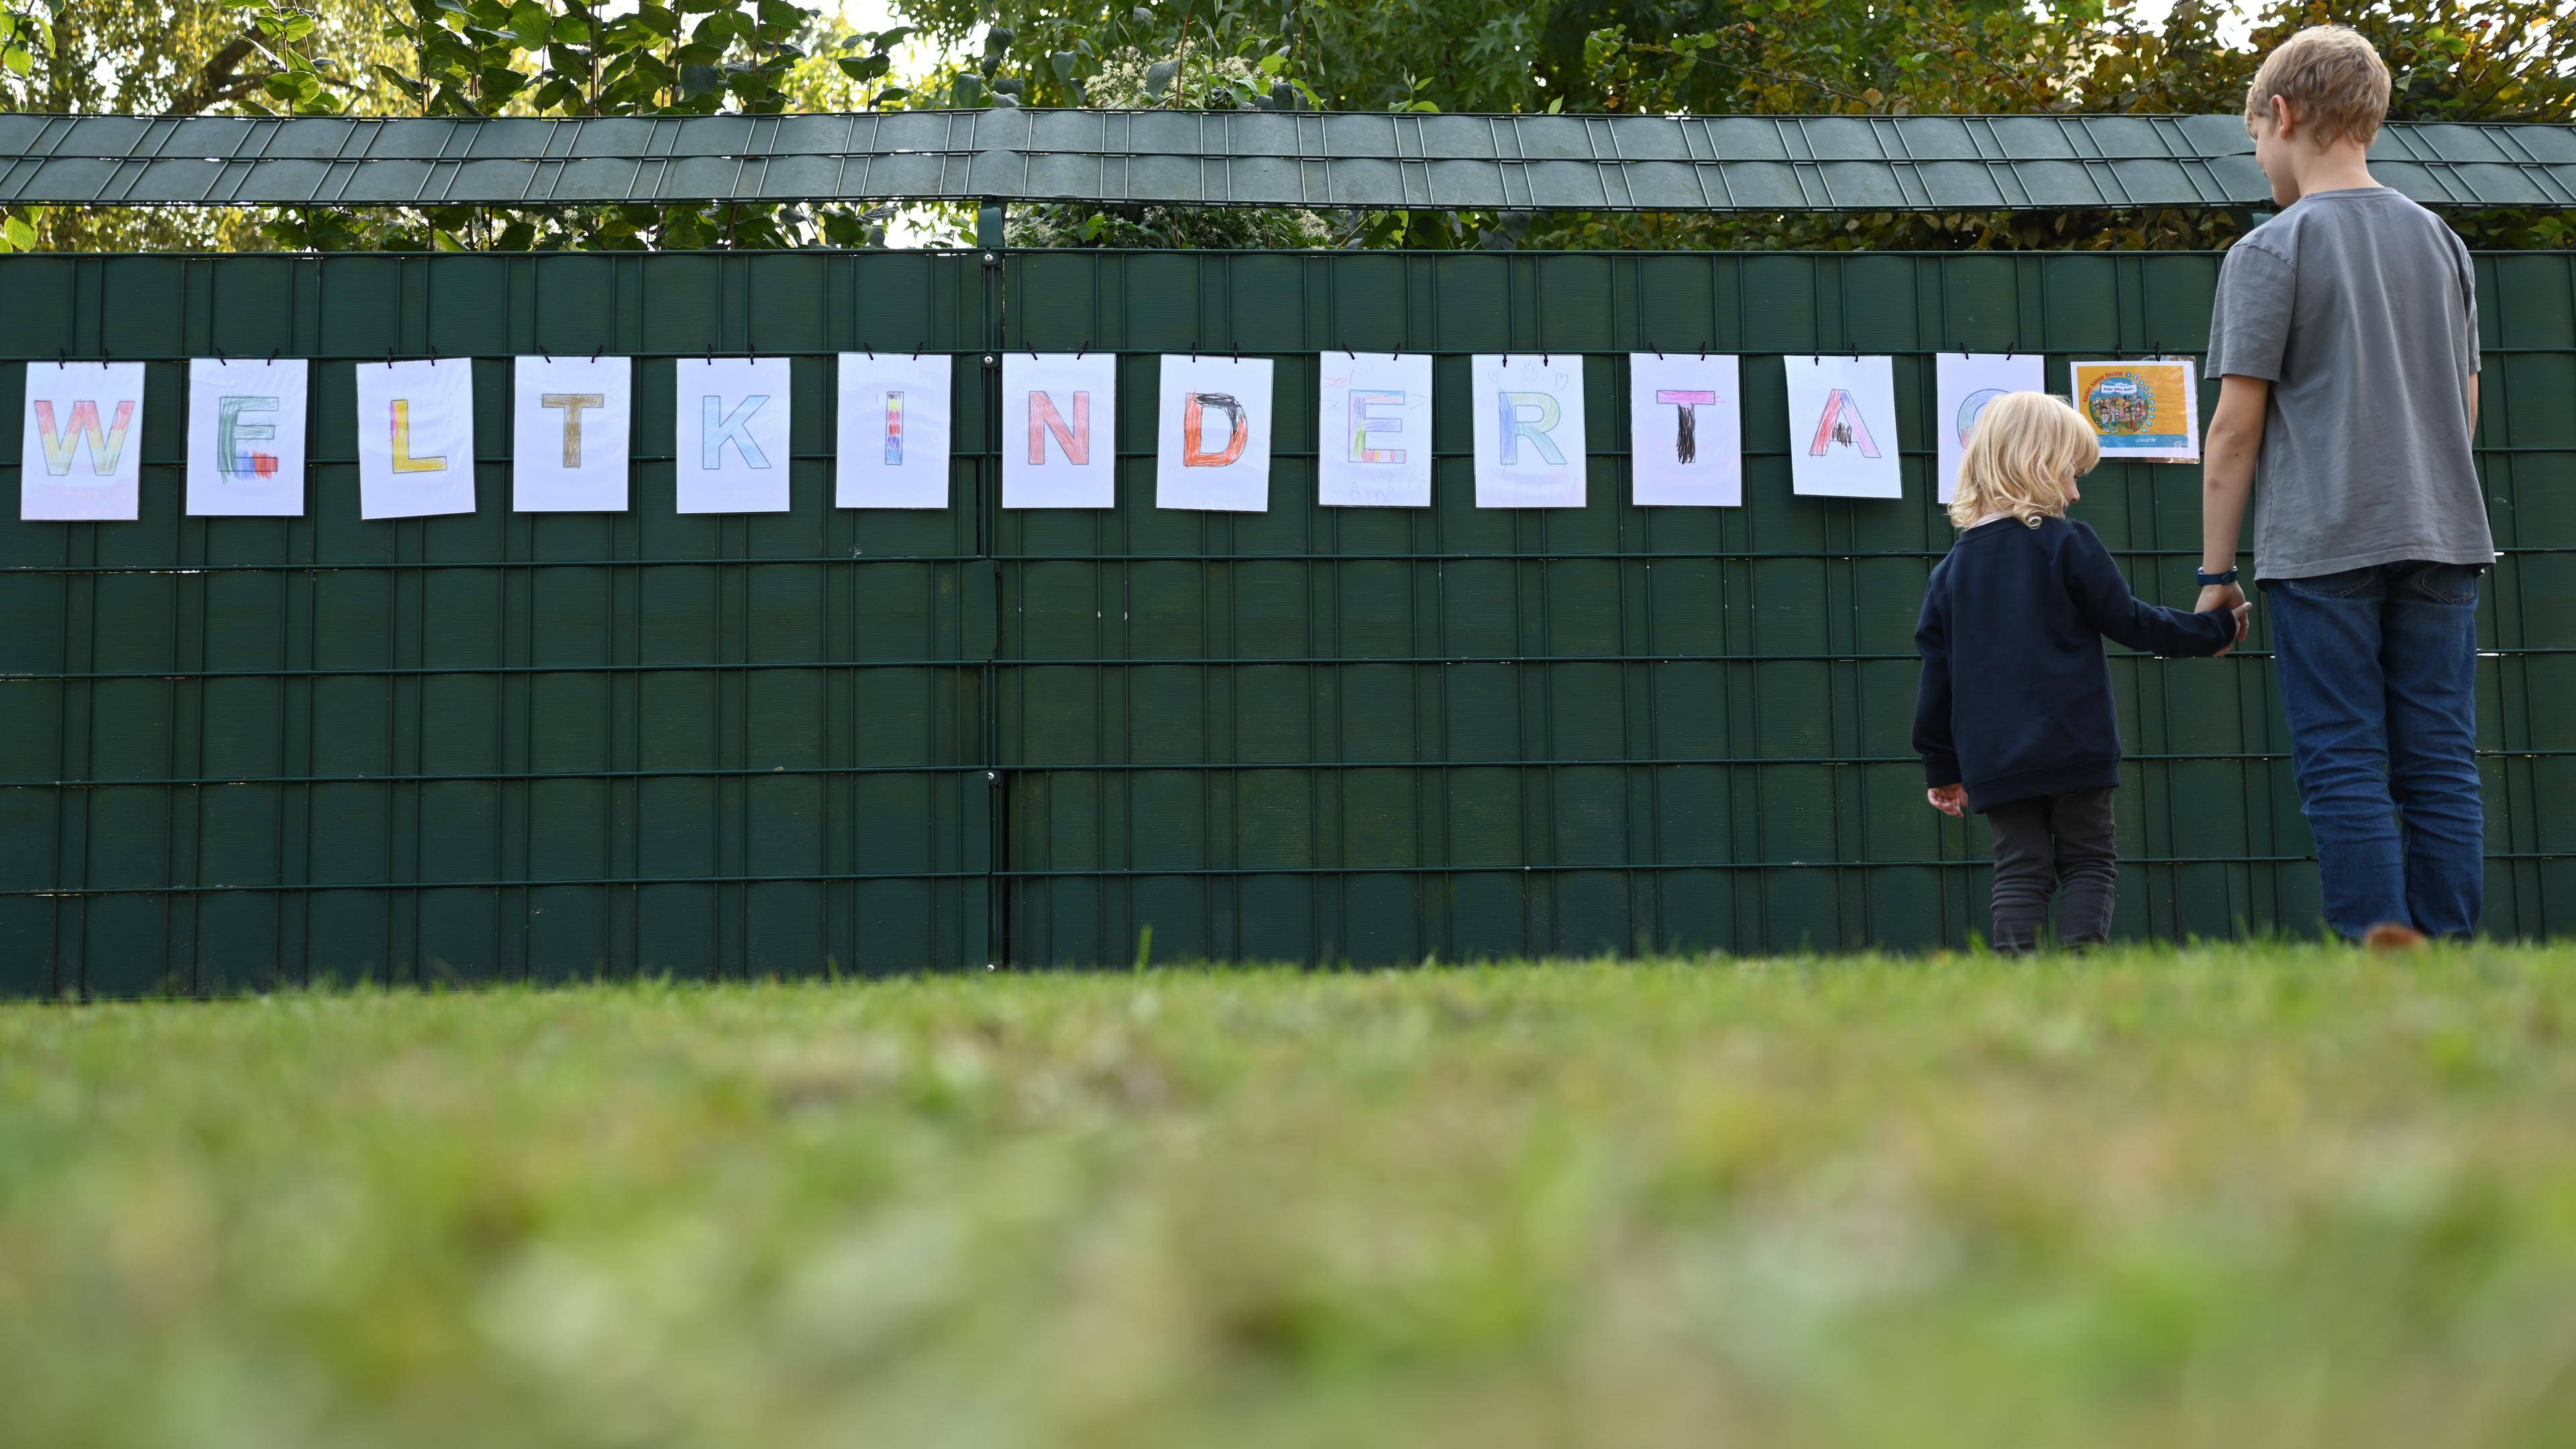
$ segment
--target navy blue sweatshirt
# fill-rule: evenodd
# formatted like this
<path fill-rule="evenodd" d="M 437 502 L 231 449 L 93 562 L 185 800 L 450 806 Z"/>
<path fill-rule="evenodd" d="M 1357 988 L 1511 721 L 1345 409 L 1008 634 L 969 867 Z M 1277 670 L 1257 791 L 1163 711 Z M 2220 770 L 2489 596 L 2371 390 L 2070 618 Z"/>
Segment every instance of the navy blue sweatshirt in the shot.
<path fill-rule="evenodd" d="M 2013 801 L 2077 790 L 2117 787 L 2121 751 L 2111 679 L 2101 640 L 2106 636 L 2132 648 L 2167 656 L 2210 656 L 2237 639 L 2233 612 L 2188 613 L 2136 601 L 2106 547 L 2086 524 L 2044 517 L 2035 528 L 2011 518 L 1967 529 L 1929 576 L 1916 638 L 1923 665 L 1913 741 L 1931 786 L 1965 783 L 1971 808 L 1981 812 Z"/>

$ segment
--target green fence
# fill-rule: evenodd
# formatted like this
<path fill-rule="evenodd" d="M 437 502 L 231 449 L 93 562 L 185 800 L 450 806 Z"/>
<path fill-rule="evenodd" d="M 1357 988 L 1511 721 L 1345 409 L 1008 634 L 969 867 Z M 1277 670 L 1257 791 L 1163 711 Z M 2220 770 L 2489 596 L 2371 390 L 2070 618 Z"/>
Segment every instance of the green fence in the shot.
<path fill-rule="evenodd" d="M 1909 735 L 1915 605 L 1949 530 L 1930 493 L 1932 352 L 2043 351 L 2059 388 L 2070 358 L 2198 351 L 2217 263 L 2206 255 L 1596 255 L 1031 252 L 460 257 L 35 257 L 0 260 L 0 466 L 16 469 L 19 369 L 62 355 L 151 359 L 141 523 L 0 524 L 0 985 L 10 994 L 220 991 L 356 976 L 430 982 L 658 973 L 728 977 L 1129 960 L 1150 926 L 1156 957 L 1386 961 L 1502 953 L 1955 945 L 1984 925 L 1984 838 L 1925 809 Z M 2576 776 L 2576 258 L 2517 253 L 2478 259 L 2487 368 L 2480 456 L 2502 548 L 2480 621 L 2493 932 L 2562 932 L 2570 825 L 2543 810 Z M 2221 662 L 2114 657 L 2129 751 L 2119 931 L 2152 936 L 2314 929 L 2317 901 L 2258 615 L 2249 649 Z M 216 352 L 315 356 L 308 518 L 181 518 L 182 361 Z M 612 517 L 507 512 L 507 356 L 601 350 L 640 356 L 634 510 Z M 477 357 L 482 510 L 394 524 L 356 518 L 352 367 L 387 352 Z M 1099 513 L 998 510 L 992 360 L 1003 347 L 1120 352 L 1121 506 Z M 682 518 L 671 511 L 671 358 L 715 350 L 795 357 L 795 509 L 784 515 Z M 941 514 L 831 507 L 832 352 L 860 346 L 957 354 L 956 506 Z M 1195 350 L 1279 357 L 1271 512 L 1212 516 L 1151 507 L 1154 356 Z M 1504 349 L 1588 354 L 1593 503 L 1582 511 L 1476 511 L 1467 469 L 1466 355 Z M 1436 352 L 1435 508 L 1331 511 L 1312 505 L 1317 353 L 1342 348 Z M 1626 506 L 1624 352 L 1745 353 L 1746 507 L 1642 510 Z M 1908 487 L 1902 503 L 1791 497 L 1780 353 L 1893 353 Z M 2111 463 L 2079 504 L 2149 598 L 2187 602 L 2199 525 L 2195 469 Z"/>

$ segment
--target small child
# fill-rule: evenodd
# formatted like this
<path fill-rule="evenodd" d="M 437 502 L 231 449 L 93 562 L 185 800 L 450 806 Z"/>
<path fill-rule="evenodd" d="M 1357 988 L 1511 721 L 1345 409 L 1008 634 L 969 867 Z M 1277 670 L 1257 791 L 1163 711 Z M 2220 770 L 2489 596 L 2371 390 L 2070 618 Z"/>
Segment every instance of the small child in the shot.
<path fill-rule="evenodd" d="M 1913 742 L 1926 764 L 1929 804 L 1954 818 L 1971 808 L 1988 816 L 1994 842 L 1993 945 L 2007 953 L 2034 950 L 2043 936 L 2052 891 L 2062 890 L 2059 937 L 2070 946 L 2098 945 L 2110 932 L 2116 874 L 2113 803 L 2122 751 L 2103 636 L 2136 649 L 2174 656 L 2222 655 L 2242 638 L 2249 609 L 2243 605 L 2194 614 L 2138 602 L 2094 530 L 2062 516 L 2100 455 L 2093 433 L 2071 406 L 2043 393 L 2013 393 L 1986 406 L 1965 449 L 1950 518 L 1963 534 L 1929 576 L 1916 638 L 1923 665 Z"/>

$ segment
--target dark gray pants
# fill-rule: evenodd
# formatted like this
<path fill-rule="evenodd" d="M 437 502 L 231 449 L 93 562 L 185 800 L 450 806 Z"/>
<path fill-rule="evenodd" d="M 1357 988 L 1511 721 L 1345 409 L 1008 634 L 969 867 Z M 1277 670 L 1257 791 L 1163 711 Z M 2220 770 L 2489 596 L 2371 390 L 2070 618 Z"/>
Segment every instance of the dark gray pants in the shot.
<path fill-rule="evenodd" d="M 1997 806 L 1987 812 L 1996 863 L 1992 897 L 1992 946 L 2003 952 L 2033 951 L 2045 937 L 2051 892 L 2059 892 L 2059 940 L 2067 946 L 2091 946 L 2107 940 L 2113 912 L 2117 860 L 2112 789 L 2103 788 L 2032 798 Z"/>

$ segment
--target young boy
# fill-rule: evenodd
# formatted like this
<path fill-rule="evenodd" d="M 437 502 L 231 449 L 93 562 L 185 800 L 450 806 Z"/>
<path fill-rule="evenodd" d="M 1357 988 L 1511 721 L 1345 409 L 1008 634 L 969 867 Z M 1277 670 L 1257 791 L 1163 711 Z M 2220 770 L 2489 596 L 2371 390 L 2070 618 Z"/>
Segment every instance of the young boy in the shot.
<path fill-rule="evenodd" d="M 2223 382 L 2206 444 L 2201 607 L 2243 602 L 2236 565 L 2240 523 L 2259 468 L 2262 486 L 2255 522 L 2255 579 L 2265 590 L 2297 781 L 2319 853 L 2325 920 L 2339 934 L 2392 944 L 2473 932 L 2483 903 L 2483 810 L 2474 754 L 2473 688 L 2478 574 L 2496 558 L 2471 453 L 2479 363 L 2472 264 L 2461 241 L 2433 214 L 2371 179 L 2365 156 L 2388 107 L 2390 76 L 2372 47 L 2351 29 L 2318 26 L 2295 35 L 2264 60 L 2248 93 L 2247 124 L 2281 212 L 2237 241 L 2221 266 L 2206 371 Z"/>
<path fill-rule="evenodd" d="M 2060 938 L 2071 947 L 2099 944 L 2110 932 L 2116 876 L 2112 794 L 2119 781 L 2120 743 L 2103 635 L 2137 649 L 2185 656 L 2222 654 L 2241 637 L 2248 605 L 2188 614 L 2135 601 L 2108 551 L 2089 527 L 2062 517 L 2100 453 L 2093 432 L 2071 406 L 2041 393 L 2013 393 L 1987 405 L 1964 452 L 1951 518 L 1964 533 L 1930 574 L 1916 638 L 1923 664 L 1913 744 L 1925 760 L 1930 805 L 1955 818 L 1971 808 L 1988 815 L 1995 849 L 1991 942 L 2006 953 L 2034 950 L 2045 930 L 2050 893 L 2061 888 Z"/>

